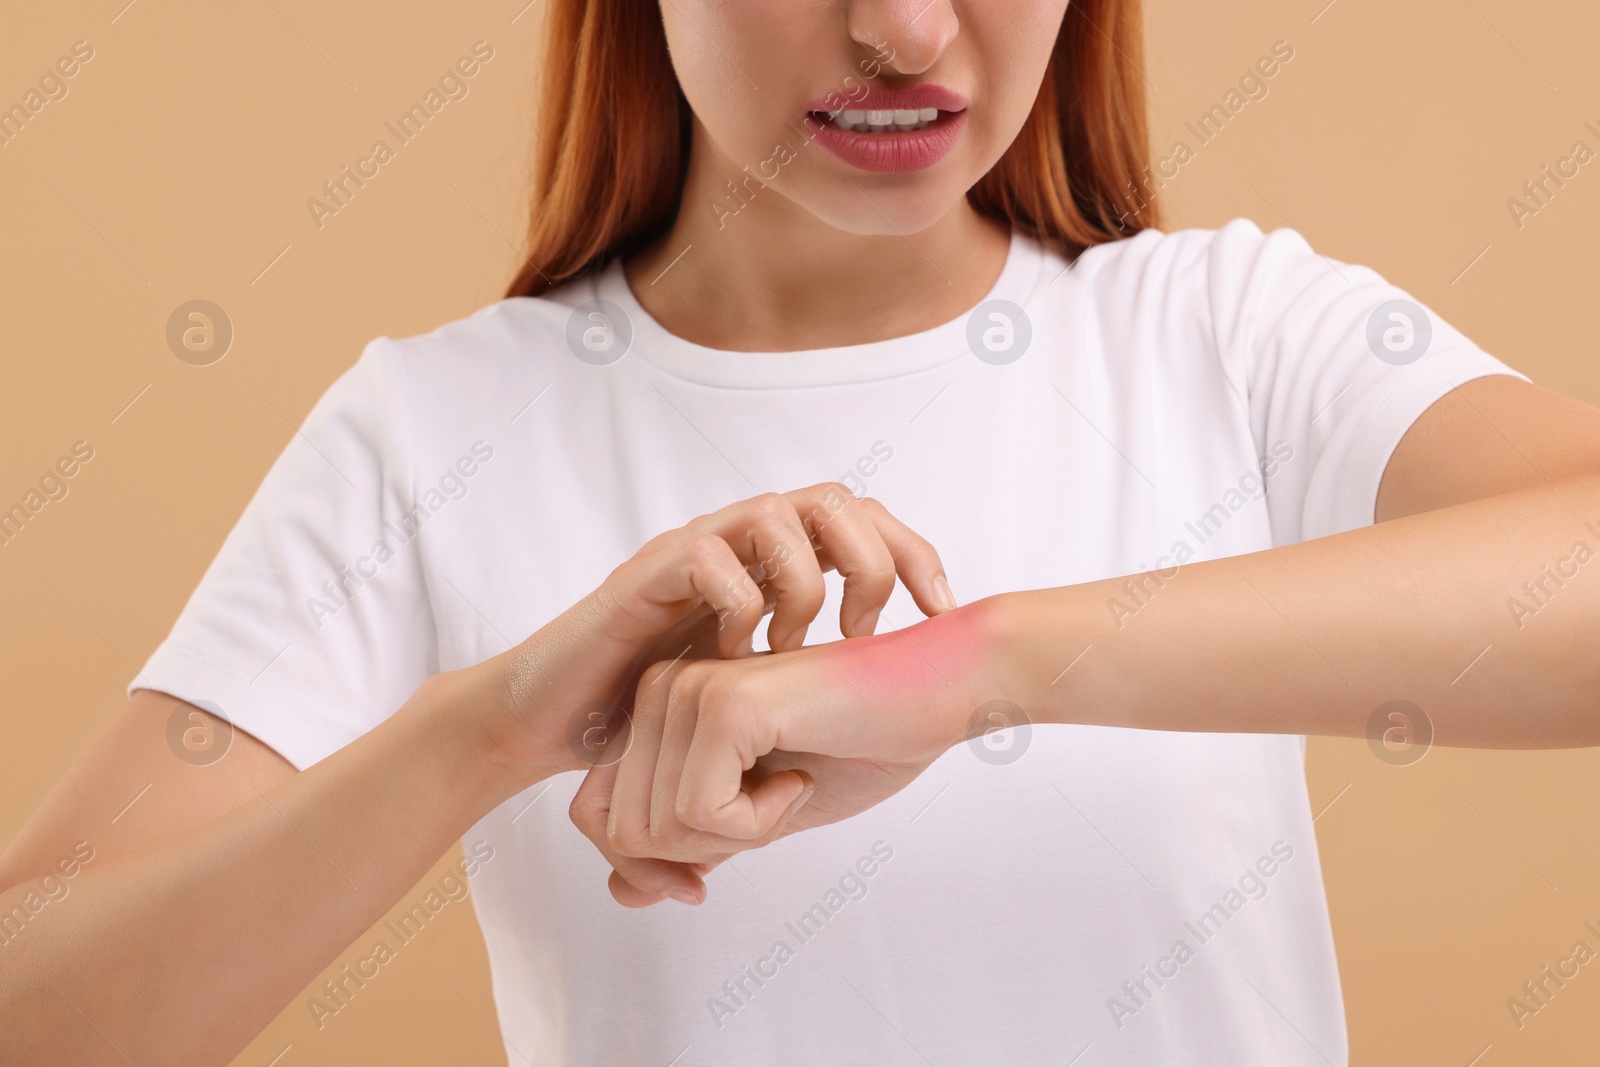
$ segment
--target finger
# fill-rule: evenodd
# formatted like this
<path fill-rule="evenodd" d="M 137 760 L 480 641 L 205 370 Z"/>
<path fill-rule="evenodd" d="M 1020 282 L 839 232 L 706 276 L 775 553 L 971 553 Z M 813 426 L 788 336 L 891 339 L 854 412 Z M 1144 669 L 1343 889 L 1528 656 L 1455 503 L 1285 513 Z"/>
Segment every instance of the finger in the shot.
<path fill-rule="evenodd" d="M 896 562 L 873 521 L 844 485 L 837 483 L 825 483 L 789 494 L 802 519 L 817 540 L 821 565 L 837 569 L 845 581 L 840 611 L 840 630 L 844 637 L 866 636 L 873 633 L 883 608 L 895 588 Z"/>
<path fill-rule="evenodd" d="M 785 770 L 772 774 L 749 789 L 745 789 L 745 771 L 774 747 L 777 729 L 771 717 L 749 702 L 740 699 L 729 686 L 702 685 L 698 692 L 699 714 L 694 734 L 684 755 L 674 795 L 676 813 L 685 824 L 712 836 L 744 843 L 740 847 L 754 847 L 753 842 L 766 843 L 780 834 L 784 822 L 810 797 L 815 785 L 805 771 Z"/>
<path fill-rule="evenodd" d="M 610 792 L 606 839 L 610 848 L 621 855 L 639 858 L 650 857 L 655 850 L 651 829 L 654 783 L 661 741 L 672 693 L 671 677 L 682 668 L 673 663 L 657 663 L 646 669 L 640 678 L 636 692 L 627 751 L 617 764 Z"/>
<path fill-rule="evenodd" d="M 781 837 L 788 820 L 809 801 L 815 790 L 814 782 L 808 772 L 797 770 L 775 772 L 751 790 L 714 788 L 707 782 L 687 776 L 681 782 L 679 808 L 687 825 L 715 840 L 728 840 L 737 851 L 759 848 Z"/>
<path fill-rule="evenodd" d="M 681 862 L 716 865 L 737 852 L 767 844 L 776 836 L 755 833 L 735 839 L 700 829 L 686 821 L 676 802 L 684 762 L 696 732 L 698 702 L 706 672 L 716 670 L 703 662 L 670 670 L 657 666 L 641 684 L 641 692 L 635 702 L 635 733 L 619 771 L 612 798 L 612 847 L 626 854 Z M 638 792 L 648 788 L 648 829 L 641 831 L 637 825 Z M 649 775 L 632 765 L 633 759 L 654 759 L 654 769 Z M 665 699 L 665 714 L 661 713 L 661 687 L 669 687 Z M 759 783 L 762 775 L 748 775 L 747 780 Z"/>
<path fill-rule="evenodd" d="M 680 694 L 669 698 L 669 710 L 659 739 L 651 805 L 650 826 L 652 839 L 659 853 L 680 859 L 716 857 L 706 865 L 707 871 L 737 852 L 767 843 L 765 839 L 729 839 L 720 834 L 710 833 L 685 821 L 683 812 L 678 803 L 684 763 L 691 748 L 697 725 L 697 688 L 687 678 L 680 685 Z"/>
<path fill-rule="evenodd" d="M 616 774 L 616 765 L 598 765 L 591 768 L 573 799 L 569 811 L 570 819 L 614 869 L 609 881 L 610 892 L 620 905 L 634 908 L 645 907 L 669 898 L 688 904 L 698 904 L 705 899 L 706 891 L 701 870 L 691 865 L 656 859 L 645 859 L 623 856 L 610 847 L 606 832 L 612 788 Z"/>
<path fill-rule="evenodd" d="M 856 506 L 871 521 L 894 560 L 895 570 L 921 610 L 929 617 L 954 609 L 957 603 L 948 583 L 944 566 L 934 546 L 897 518 L 878 500 L 869 497 L 857 500 Z"/>
<path fill-rule="evenodd" d="M 827 592 L 810 534 L 789 499 L 781 494 L 767 493 L 732 507 L 719 530 L 751 568 L 754 576 L 767 587 L 775 604 L 767 632 L 769 646 L 776 652 L 803 646 L 807 629 L 821 609 Z"/>
<path fill-rule="evenodd" d="M 639 874 L 629 869 L 636 865 L 653 867 L 686 868 L 682 865 L 660 860 L 640 860 L 623 858 L 621 867 L 614 868 L 608 878 L 608 889 L 615 900 L 622 906 L 633 909 L 640 909 L 661 903 L 669 897 L 690 906 L 696 906 L 704 901 L 705 893 L 703 887 L 695 896 L 686 890 L 680 891 L 680 895 L 663 895 L 659 892 L 644 888 L 629 878 L 638 878 Z"/>
<path fill-rule="evenodd" d="M 614 571 L 592 596 L 602 616 L 597 631 L 605 637 L 630 643 L 659 639 L 663 632 L 682 624 L 706 609 L 718 616 L 718 652 L 726 659 L 747 654 L 750 640 L 765 611 L 762 592 L 731 545 L 700 520 L 688 528 L 651 541 L 630 563 Z"/>
<path fill-rule="evenodd" d="M 698 684 L 690 672 L 704 669 L 705 664 L 676 666 L 656 664 L 641 680 L 635 704 L 634 731 L 613 785 L 610 836 L 611 847 L 627 855 L 683 862 L 720 862 L 733 854 L 766 841 L 731 840 L 688 825 L 674 804 L 682 766 L 695 730 Z"/>
<path fill-rule="evenodd" d="M 689 576 L 693 586 L 715 612 L 718 620 L 717 649 L 722 658 L 738 658 L 751 652 L 753 634 L 765 612 L 765 596 L 740 555 L 725 537 L 706 533 L 695 540 L 690 549 L 691 566 Z"/>
<path fill-rule="evenodd" d="M 703 838 L 704 834 L 684 823 L 676 805 L 683 761 L 690 747 L 697 719 L 695 701 L 678 696 L 669 698 L 669 713 L 664 721 L 657 749 L 657 756 L 649 820 L 652 838 L 669 848 L 686 835 L 695 834 Z"/>

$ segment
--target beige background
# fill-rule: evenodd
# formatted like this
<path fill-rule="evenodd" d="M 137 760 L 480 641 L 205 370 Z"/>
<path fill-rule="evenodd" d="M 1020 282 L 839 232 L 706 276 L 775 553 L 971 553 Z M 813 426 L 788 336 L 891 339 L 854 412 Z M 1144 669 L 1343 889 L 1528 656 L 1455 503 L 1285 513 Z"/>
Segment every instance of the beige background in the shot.
<path fill-rule="evenodd" d="M 9 507 L 78 439 L 92 443 L 96 457 L 0 556 L 0 670 L 6 691 L 0 758 L 0 838 L 9 838 L 78 751 L 120 705 L 122 686 L 163 635 L 260 478 L 319 394 L 373 336 L 421 333 L 495 299 L 515 259 L 541 3 L 522 0 L 329 5 L 300 1 L 98 0 L 16 9 L 0 39 L 0 104 L 10 105 L 75 41 L 88 40 L 96 56 L 0 155 L 0 298 L 5 354 L 0 370 L 0 502 Z M 1327 256 L 1373 265 L 1534 380 L 1600 404 L 1593 318 L 1600 211 L 1600 161 L 1591 164 L 1519 231 L 1505 202 L 1581 137 L 1600 150 L 1584 120 L 1600 121 L 1600 9 L 1579 0 L 1294 0 L 1153 1 L 1148 60 L 1158 155 L 1280 39 L 1296 56 L 1167 189 L 1175 225 L 1213 226 L 1237 215 L 1300 229 Z M 1600 923 L 1600 752 L 1501 754 L 1435 750 L 1414 767 L 1389 767 L 1358 742 L 1313 740 L 1308 765 L 1357 1063 L 1551 1064 L 1591 1053 L 1600 1003 L 1600 964 L 1588 967 L 1519 1032 L 1505 1005 L 1523 983 Z M 452 908 L 319 1033 L 299 999 L 237 1060 L 239 1064 L 502 1063 L 484 954 L 469 908 Z M 464 100 L 453 103 L 319 231 L 304 203 L 480 38 L 496 49 Z M 227 358 L 207 368 L 180 363 L 163 339 L 169 313 L 195 297 L 221 304 L 238 332 Z"/>

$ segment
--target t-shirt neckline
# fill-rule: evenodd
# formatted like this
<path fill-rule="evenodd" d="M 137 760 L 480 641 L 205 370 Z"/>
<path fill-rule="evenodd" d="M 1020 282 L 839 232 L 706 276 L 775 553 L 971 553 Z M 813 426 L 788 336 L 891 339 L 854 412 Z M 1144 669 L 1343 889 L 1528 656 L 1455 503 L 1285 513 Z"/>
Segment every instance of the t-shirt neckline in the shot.
<path fill-rule="evenodd" d="M 693 343 L 670 332 L 643 308 L 628 285 L 619 257 L 606 266 L 597 282 L 596 295 L 619 306 L 627 315 L 633 334 L 627 359 L 638 359 L 673 377 L 703 385 L 730 388 L 797 388 L 861 383 L 912 374 L 972 355 L 966 339 L 966 324 L 972 308 L 930 329 L 881 341 L 818 349 L 769 352 L 748 352 L 712 348 Z M 1006 300 L 1024 306 L 1043 268 L 1043 250 L 1037 243 L 1013 231 L 1001 274 L 977 306 L 993 300 Z"/>

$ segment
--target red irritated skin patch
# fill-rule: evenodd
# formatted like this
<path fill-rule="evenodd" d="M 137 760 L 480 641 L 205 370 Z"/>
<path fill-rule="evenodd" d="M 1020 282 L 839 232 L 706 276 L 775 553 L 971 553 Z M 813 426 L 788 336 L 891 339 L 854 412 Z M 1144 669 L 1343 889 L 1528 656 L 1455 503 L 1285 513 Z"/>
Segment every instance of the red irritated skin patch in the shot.
<path fill-rule="evenodd" d="M 896 631 L 831 643 L 826 671 L 837 679 L 837 692 L 844 694 L 865 713 L 898 722 L 900 728 L 919 735 L 925 730 L 950 732 L 947 743 L 958 743 L 976 706 L 1000 693 L 985 691 L 993 685 L 986 679 L 993 666 L 992 629 L 986 625 L 984 603 L 979 601 Z"/>

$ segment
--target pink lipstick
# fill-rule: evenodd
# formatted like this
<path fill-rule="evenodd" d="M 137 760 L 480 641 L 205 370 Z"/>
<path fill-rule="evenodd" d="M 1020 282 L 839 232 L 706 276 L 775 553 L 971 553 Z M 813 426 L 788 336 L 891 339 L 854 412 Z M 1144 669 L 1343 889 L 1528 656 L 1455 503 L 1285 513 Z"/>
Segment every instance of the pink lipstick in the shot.
<path fill-rule="evenodd" d="M 882 173 L 911 172 L 933 166 L 952 149 L 964 129 L 968 100 L 962 95 L 937 84 L 926 84 L 908 87 L 872 86 L 858 97 L 842 97 L 837 93 L 813 101 L 807 110 L 805 127 L 817 143 L 852 167 Z"/>

